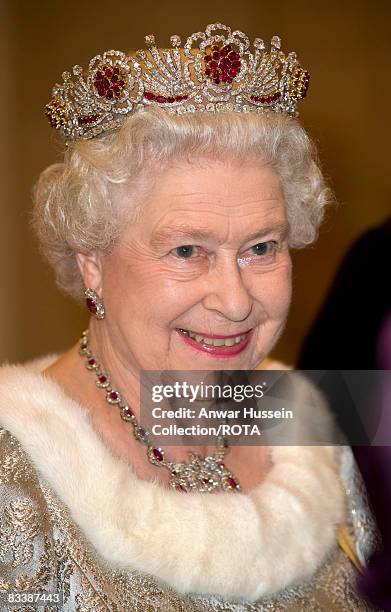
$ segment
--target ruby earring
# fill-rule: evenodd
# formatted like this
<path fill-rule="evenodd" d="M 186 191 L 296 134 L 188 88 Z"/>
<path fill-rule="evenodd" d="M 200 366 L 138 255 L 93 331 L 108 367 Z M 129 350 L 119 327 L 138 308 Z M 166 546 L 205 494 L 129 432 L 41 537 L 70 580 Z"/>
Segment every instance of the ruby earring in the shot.
<path fill-rule="evenodd" d="M 103 301 L 94 290 L 88 288 L 85 290 L 86 304 L 89 311 L 94 314 L 97 319 L 103 319 L 105 316 L 105 310 L 104 306 Z"/>

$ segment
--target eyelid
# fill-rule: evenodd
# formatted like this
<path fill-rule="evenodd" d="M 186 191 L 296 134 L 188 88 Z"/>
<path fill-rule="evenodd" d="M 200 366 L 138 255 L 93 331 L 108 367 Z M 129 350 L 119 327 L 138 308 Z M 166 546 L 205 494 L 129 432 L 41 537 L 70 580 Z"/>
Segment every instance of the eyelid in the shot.
<path fill-rule="evenodd" d="M 271 230 L 267 234 L 261 235 L 257 238 L 253 239 L 257 241 L 251 241 L 249 248 L 258 244 L 261 244 L 269 242 L 274 242 L 277 244 L 282 244 L 287 241 L 288 235 L 288 228 L 276 231 Z"/>
<path fill-rule="evenodd" d="M 268 244 L 272 243 L 275 247 L 278 247 L 281 243 L 282 242 L 276 239 L 269 239 L 265 240 L 261 239 L 261 240 L 252 244 L 243 250 L 243 253 L 261 244 Z"/>

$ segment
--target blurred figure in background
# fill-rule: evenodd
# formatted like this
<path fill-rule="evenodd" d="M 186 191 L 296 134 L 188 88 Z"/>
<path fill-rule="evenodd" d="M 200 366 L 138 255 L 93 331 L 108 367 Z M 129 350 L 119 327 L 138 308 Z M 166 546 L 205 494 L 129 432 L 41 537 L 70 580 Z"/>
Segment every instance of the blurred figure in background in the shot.
<path fill-rule="evenodd" d="M 382 224 L 368 231 L 356 241 L 345 256 L 325 302 L 302 347 L 297 366 L 301 369 L 379 369 L 377 361 L 377 341 L 382 325 L 391 309 L 390 268 L 391 217 Z M 337 351 L 335 338 L 339 339 Z"/>
<path fill-rule="evenodd" d="M 304 343 L 297 365 L 299 369 L 391 369 L 391 310 L 390 267 L 391 219 L 389 217 L 384 223 L 368 231 L 357 240 L 345 256 L 326 300 Z M 367 567 L 359 579 L 359 589 L 372 603 L 386 611 L 391 610 L 391 531 L 389 518 L 391 514 L 391 446 L 353 446 L 353 451 L 366 485 L 367 490 L 383 541 L 382 549 L 373 554 Z M 387 430 L 387 437 L 391 439 L 391 389 L 385 388 L 379 422 Z M 351 418 L 344 407 L 344 413 L 336 415 L 339 422 L 346 431 L 344 424 L 351 427 Z M 342 339 L 336 351 L 335 338 Z"/>

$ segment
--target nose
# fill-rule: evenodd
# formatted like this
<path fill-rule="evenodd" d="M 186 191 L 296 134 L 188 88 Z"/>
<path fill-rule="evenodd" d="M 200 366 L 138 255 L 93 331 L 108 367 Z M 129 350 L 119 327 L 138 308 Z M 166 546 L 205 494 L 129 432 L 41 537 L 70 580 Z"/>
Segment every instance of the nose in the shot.
<path fill-rule="evenodd" d="M 252 309 L 252 305 L 253 301 L 248 288 L 245 284 L 241 271 L 236 260 L 229 257 L 219 261 L 213 269 L 210 269 L 206 279 L 206 290 L 202 305 L 209 310 L 215 310 L 226 319 L 239 322 L 247 319 Z"/>

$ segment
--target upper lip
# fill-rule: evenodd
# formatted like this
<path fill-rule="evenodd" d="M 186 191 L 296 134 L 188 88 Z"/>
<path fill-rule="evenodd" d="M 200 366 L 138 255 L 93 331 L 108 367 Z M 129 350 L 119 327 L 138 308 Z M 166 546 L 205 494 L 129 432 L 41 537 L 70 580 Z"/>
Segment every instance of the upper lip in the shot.
<path fill-rule="evenodd" d="M 190 331 L 195 334 L 204 337 L 202 338 L 222 339 L 226 339 L 233 338 L 247 334 L 252 328 L 245 331 L 239 332 L 230 335 L 208 334 L 204 333 L 195 331 L 189 328 L 179 328 L 177 329 L 183 330 Z"/>

